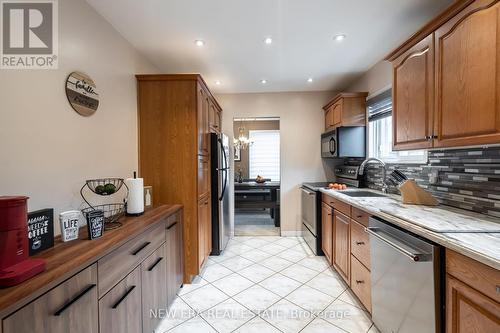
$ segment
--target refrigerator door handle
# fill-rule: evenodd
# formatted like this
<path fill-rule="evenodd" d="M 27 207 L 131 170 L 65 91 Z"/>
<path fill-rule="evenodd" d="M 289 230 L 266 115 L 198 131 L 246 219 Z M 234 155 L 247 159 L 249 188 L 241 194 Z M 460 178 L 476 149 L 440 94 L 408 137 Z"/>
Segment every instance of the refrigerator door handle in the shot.
<path fill-rule="evenodd" d="M 226 190 L 227 185 L 228 171 L 228 163 L 226 154 L 223 143 L 221 139 L 218 139 L 218 141 L 220 145 L 221 153 L 223 157 L 223 170 L 225 174 L 224 180 L 224 184 L 221 193 L 221 197 L 220 195 L 219 201 L 222 201 Z"/>

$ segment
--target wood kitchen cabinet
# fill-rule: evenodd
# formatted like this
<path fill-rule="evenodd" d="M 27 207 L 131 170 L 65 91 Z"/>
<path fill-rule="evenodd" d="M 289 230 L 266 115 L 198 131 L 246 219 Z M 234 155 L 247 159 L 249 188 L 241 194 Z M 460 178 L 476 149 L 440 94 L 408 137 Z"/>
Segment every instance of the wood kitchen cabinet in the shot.
<path fill-rule="evenodd" d="M 173 74 L 169 75 L 137 75 L 138 87 L 139 149 L 139 173 L 145 183 L 153 187 L 153 204 L 181 203 L 184 207 L 183 227 L 184 247 L 184 282 L 189 283 L 194 276 L 198 275 L 202 266 L 211 250 L 207 247 L 211 245 L 210 209 L 207 205 L 200 205 L 210 193 L 210 132 L 219 133 L 221 124 L 222 110 L 200 75 L 194 74 Z"/>
<path fill-rule="evenodd" d="M 475 333 L 496 332 L 500 332 L 500 284 L 500 271 L 494 269 L 450 250 L 446 250 L 446 291 L 445 295 L 446 301 L 446 332 L 451 333 Z"/>
<path fill-rule="evenodd" d="M 432 147 L 433 124 L 434 64 L 434 54 L 433 35 L 430 35 L 401 55 L 393 62 L 393 150 L 422 149 Z"/>
<path fill-rule="evenodd" d="M 108 292 L 104 297 L 99 300 L 99 332 L 114 333 L 133 333 L 142 332 L 142 319 L 143 313 L 141 304 L 141 266 L 138 266 L 121 281 Z"/>
<path fill-rule="evenodd" d="M 446 23 L 435 32 L 436 54 L 436 80 L 435 127 L 434 132 L 435 136 L 434 147 L 444 147 L 500 143 L 500 3 L 496 0 L 477 0 Z"/>
<path fill-rule="evenodd" d="M 335 96 L 328 104 L 323 107 L 325 114 L 325 132 L 341 126 L 366 126 L 366 98 L 369 93 L 363 92 L 358 93 L 341 93 Z"/>
<path fill-rule="evenodd" d="M 160 247 L 141 263 L 142 306 L 142 333 L 154 333 L 154 331 L 162 319 L 159 314 L 165 310 L 168 302 L 167 297 L 167 284 L 164 282 L 167 281 L 166 250 L 165 244 Z"/>
<path fill-rule="evenodd" d="M 183 286 L 183 273 L 184 269 L 183 264 L 183 249 L 182 244 L 183 240 L 182 227 L 182 214 L 175 214 L 167 219 L 166 230 L 166 240 L 165 244 L 166 250 L 166 259 L 167 277 L 166 281 L 167 289 L 167 303 L 169 307 L 172 304 L 176 297 L 177 291 Z"/>
<path fill-rule="evenodd" d="M 500 143 L 500 53 L 500 4 L 497 0 L 455 1 L 446 11 L 425 26 L 386 58 L 393 63 L 393 149 L 398 150 L 451 147 L 490 144 Z"/>
<path fill-rule="evenodd" d="M 341 276 L 346 282 L 349 285 L 350 283 L 350 218 L 347 216 L 336 210 L 334 210 L 334 217 L 333 232 L 334 236 L 333 245 L 334 249 L 333 258 L 333 265 Z"/>
<path fill-rule="evenodd" d="M 333 209 L 328 205 L 323 202 L 322 205 L 322 249 L 328 262 L 332 265 L 333 263 L 333 226 L 334 222 L 333 217 Z"/>
<path fill-rule="evenodd" d="M 56 333 L 98 333 L 98 321 L 97 274 L 97 265 L 94 264 L 64 282 L 39 298 L 25 306 L 3 320 L 3 333 L 45 332 Z"/>

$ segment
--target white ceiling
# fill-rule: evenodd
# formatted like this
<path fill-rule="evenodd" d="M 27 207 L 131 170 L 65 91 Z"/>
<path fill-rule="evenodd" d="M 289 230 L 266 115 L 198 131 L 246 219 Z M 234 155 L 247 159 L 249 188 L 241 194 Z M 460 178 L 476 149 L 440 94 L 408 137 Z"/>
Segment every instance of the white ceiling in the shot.
<path fill-rule="evenodd" d="M 217 93 L 342 90 L 350 82 L 383 58 L 388 53 L 453 1 L 451 0 L 189 0 L 86 0 L 144 55 L 164 73 L 201 73 L 212 90 Z M 347 38 L 340 43 L 332 39 L 337 34 L 346 34 Z M 206 41 L 205 47 L 197 47 L 194 42 L 197 38 Z M 263 41 L 268 35 L 274 39 L 272 45 L 266 45 Z M 311 83 L 305 82 L 310 76 L 315 80 Z M 263 79 L 269 81 L 265 86 L 259 82 Z M 221 85 L 215 85 L 215 80 L 221 80 Z"/>

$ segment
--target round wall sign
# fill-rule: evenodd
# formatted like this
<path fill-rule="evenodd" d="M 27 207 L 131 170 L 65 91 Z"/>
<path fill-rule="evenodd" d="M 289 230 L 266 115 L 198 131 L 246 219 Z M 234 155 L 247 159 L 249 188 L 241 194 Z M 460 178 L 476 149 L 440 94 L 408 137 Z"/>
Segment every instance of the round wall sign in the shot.
<path fill-rule="evenodd" d="M 88 76 L 80 72 L 73 72 L 68 77 L 66 83 L 66 94 L 69 102 L 74 110 L 83 116 L 90 116 L 94 114 L 98 107 L 99 103 L 99 96 L 94 81 Z"/>

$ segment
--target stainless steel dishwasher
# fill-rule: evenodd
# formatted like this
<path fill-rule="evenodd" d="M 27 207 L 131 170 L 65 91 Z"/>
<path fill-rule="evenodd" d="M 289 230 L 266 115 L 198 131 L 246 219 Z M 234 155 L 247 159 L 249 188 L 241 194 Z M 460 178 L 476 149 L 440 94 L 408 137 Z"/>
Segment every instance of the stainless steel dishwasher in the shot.
<path fill-rule="evenodd" d="M 401 230 L 377 218 L 370 218 L 368 232 L 370 237 L 371 265 L 372 318 L 378 329 L 384 333 L 422 333 L 441 332 L 441 303 L 440 290 L 441 278 L 440 259 L 442 251 L 440 247 L 412 234 Z"/>

